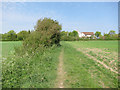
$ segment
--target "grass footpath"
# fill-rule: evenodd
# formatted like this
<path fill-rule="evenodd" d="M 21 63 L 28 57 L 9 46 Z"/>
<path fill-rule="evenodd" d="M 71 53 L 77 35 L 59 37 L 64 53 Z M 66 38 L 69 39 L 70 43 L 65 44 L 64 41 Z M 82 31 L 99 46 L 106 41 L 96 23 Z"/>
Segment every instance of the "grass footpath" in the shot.
<path fill-rule="evenodd" d="M 64 86 L 67 88 L 117 88 L 118 84 L 117 78 L 117 74 L 113 73 L 106 69 L 101 65 L 98 66 L 98 63 L 91 59 L 87 56 L 81 52 L 76 50 L 72 45 L 72 44 L 69 43 L 71 42 L 62 42 L 61 44 L 63 45 L 64 49 L 64 65 L 66 73 L 66 79 L 64 83 Z"/>
<path fill-rule="evenodd" d="M 53 47 L 49 49 L 48 49 L 43 53 L 40 52 L 40 51 L 37 53 L 32 57 L 30 56 L 26 53 L 23 57 L 19 56 L 13 56 L 15 55 L 10 56 L 5 60 L 3 60 L 2 66 L 2 76 L 3 74 L 2 87 L 5 88 L 50 88 L 54 87 L 55 79 L 56 81 L 57 73 L 58 59 L 61 49 L 61 47 Z"/>
<path fill-rule="evenodd" d="M 55 86 L 55 88 L 64 88 L 64 85 L 63 85 L 65 78 L 64 79 L 65 74 L 63 66 L 64 66 L 63 62 L 64 54 L 64 49 L 62 49 L 59 57 L 59 62 L 57 72 L 57 76 Z"/>

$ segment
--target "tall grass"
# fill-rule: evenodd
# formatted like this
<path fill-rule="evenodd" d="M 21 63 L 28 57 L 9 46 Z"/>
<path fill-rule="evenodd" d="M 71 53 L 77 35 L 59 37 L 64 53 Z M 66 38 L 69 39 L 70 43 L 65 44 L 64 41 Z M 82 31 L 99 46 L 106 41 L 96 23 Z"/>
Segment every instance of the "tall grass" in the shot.
<path fill-rule="evenodd" d="M 58 47 L 54 46 L 50 48 L 45 50 L 44 52 L 38 51 L 35 53 L 30 55 L 30 54 L 25 53 L 24 55 L 20 55 L 16 54 L 14 56 L 10 56 L 5 60 L 3 60 L 3 64 L 2 70 L 3 68 L 2 75 L 3 75 L 2 82 L 2 87 L 5 88 L 47 88 L 54 87 L 54 83 L 56 78 L 57 67 L 58 63 L 58 58 L 61 48 L 62 47 Z"/>

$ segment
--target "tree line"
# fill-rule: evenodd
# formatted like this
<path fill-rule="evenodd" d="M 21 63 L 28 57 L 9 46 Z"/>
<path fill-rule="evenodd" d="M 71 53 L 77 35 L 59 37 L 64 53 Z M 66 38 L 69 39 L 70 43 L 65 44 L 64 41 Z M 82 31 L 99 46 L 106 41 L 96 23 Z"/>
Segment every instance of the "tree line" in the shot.
<path fill-rule="evenodd" d="M 95 32 L 96 39 L 101 40 L 118 40 L 119 38 L 119 34 L 115 34 L 117 33 L 113 30 L 110 30 L 109 33 L 104 33 L 104 35 L 101 35 L 101 32 L 97 31 L 96 30 L 96 34 Z"/>
<path fill-rule="evenodd" d="M 9 30 L 11 31 L 6 32 L 8 33 L 0 34 L 1 38 L 0 39 L 3 41 L 20 41 L 24 40 L 28 37 L 29 37 L 30 34 L 34 32 L 34 31 L 27 30 L 29 31 L 23 30 L 18 33 L 17 33 L 13 30 Z M 67 41 L 68 39 L 68 41 L 71 40 L 77 40 L 75 39 L 79 38 L 78 32 L 74 30 L 75 31 L 70 32 L 66 31 L 68 32 L 64 31 L 61 31 L 60 34 L 60 40 L 62 40 Z M 43 34 L 38 34 L 41 35 Z M 47 35 L 46 37 L 48 37 Z M 42 33 L 42 32 L 41 31 L 41 33 Z M 52 33 L 52 32 L 51 31 L 51 33 Z"/>
<path fill-rule="evenodd" d="M 93 35 L 90 37 L 84 37 L 80 38 L 77 31 L 75 30 L 71 31 L 73 32 L 63 31 L 61 31 L 60 34 L 60 40 L 63 41 L 72 41 L 87 40 L 118 40 L 119 38 L 118 37 L 119 35 L 115 33 L 115 31 L 114 30 L 110 30 L 109 33 L 105 33 L 102 35 L 100 31 L 96 31 L 94 37 Z M 17 34 L 14 30 L 10 30 L 10 31 L 4 34 L 0 34 L 1 37 L 0 40 L 5 41 L 19 41 L 24 40 L 34 31 L 27 30 L 29 31 L 23 30 L 18 33 Z"/>
<path fill-rule="evenodd" d="M 100 31 L 96 31 L 95 34 L 96 35 L 91 35 L 91 37 L 85 37 L 87 36 L 80 38 L 77 31 L 75 30 L 71 32 L 65 31 L 67 32 L 63 31 L 61 33 L 61 40 L 64 41 L 73 41 L 86 40 L 118 40 L 119 38 L 118 39 L 119 35 L 120 34 L 116 34 L 114 30 L 110 30 L 109 33 L 105 33 L 102 35 Z"/>
<path fill-rule="evenodd" d="M 3 41 L 20 41 L 26 39 L 29 35 L 31 33 L 30 30 L 26 31 L 27 30 L 23 30 L 18 33 L 17 33 L 13 30 L 9 30 L 11 31 L 6 32 L 8 33 L 0 34 L 1 38 L 0 39 Z"/>

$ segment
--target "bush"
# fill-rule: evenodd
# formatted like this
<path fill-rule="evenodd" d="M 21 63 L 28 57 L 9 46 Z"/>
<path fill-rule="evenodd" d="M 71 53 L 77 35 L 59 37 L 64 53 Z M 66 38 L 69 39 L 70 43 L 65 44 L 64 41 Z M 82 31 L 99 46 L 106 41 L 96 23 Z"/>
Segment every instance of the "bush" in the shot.
<path fill-rule="evenodd" d="M 19 51 L 19 54 L 21 55 L 15 55 L 10 56 L 4 60 L 3 59 L 2 66 L 3 66 L 2 69 L 2 87 L 5 88 L 39 88 L 39 87 L 43 88 L 47 88 L 54 87 L 54 83 L 56 79 L 57 68 L 58 64 L 58 60 L 59 54 L 61 50 L 61 47 L 57 48 L 53 45 L 52 47 L 48 48 L 44 51 L 44 53 L 41 52 L 41 49 L 37 51 L 34 55 L 28 55 L 27 51 L 23 56 L 20 54 L 25 52 L 23 51 L 24 52 Z"/>
<path fill-rule="evenodd" d="M 55 19 L 55 21 L 49 18 L 46 18 L 38 20 L 37 25 L 35 27 L 35 31 L 34 31 L 30 34 L 28 38 L 27 37 L 23 43 L 23 45 L 25 49 L 29 49 L 32 48 L 30 49 L 35 50 L 39 47 L 47 47 L 51 46 L 55 44 L 56 45 L 60 45 L 60 31 L 62 28 L 60 24 L 59 26 L 59 24 Z"/>
<path fill-rule="evenodd" d="M 29 34 L 30 30 L 29 32 L 27 31 L 23 31 L 25 30 L 21 31 L 17 34 L 18 41 L 19 40 L 23 40 L 27 38 Z"/>

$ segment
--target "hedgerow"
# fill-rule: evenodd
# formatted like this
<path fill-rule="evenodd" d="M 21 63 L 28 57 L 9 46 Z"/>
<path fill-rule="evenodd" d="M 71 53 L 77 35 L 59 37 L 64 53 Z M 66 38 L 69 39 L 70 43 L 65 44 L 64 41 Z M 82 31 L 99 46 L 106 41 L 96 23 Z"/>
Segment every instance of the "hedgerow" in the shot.
<path fill-rule="evenodd" d="M 2 83 L 2 87 L 5 88 L 34 88 L 51 87 L 55 86 L 53 85 L 56 78 L 56 74 L 58 61 L 59 51 L 60 53 L 60 47 L 56 47 L 60 45 L 60 31 L 62 28 L 57 21 L 55 21 L 49 18 L 46 18 L 38 20 L 36 27 L 35 25 L 35 30 L 29 34 L 29 36 L 23 41 L 23 45 L 15 48 L 15 53 L 11 56 L 6 58 L 6 60 L 2 62 L 3 67 L 2 76 L 3 74 Z"/>
<path fill-rule="evenodd" d="M 23 45 L 25 49 L 29 49 L 32 48 L 34 50 L 38 48 L 39 47 L 49 47 L 55 44 L 56 45 L 60 45 L 60 31 L 62 28 L 60 24 L 55 20 L 55 21 L 49 18 L 46 18 L 42 19 L 38 20 L 38 21 L 35 27 L 35 31 L 30 34 L 28 38 L 27 37 L 23 43 Z"/>

